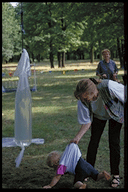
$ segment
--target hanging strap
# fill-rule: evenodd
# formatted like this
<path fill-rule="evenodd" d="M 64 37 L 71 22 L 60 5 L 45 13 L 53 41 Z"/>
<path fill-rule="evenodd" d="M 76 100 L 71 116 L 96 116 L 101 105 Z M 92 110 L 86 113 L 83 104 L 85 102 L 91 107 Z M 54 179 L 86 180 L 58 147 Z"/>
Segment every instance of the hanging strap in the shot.
<path fill-rule="evenodd" d="M 91 78 L 89 78 L 93 83 L 97 85 L 99 83 L 95 80 L 97 79 Z"/>

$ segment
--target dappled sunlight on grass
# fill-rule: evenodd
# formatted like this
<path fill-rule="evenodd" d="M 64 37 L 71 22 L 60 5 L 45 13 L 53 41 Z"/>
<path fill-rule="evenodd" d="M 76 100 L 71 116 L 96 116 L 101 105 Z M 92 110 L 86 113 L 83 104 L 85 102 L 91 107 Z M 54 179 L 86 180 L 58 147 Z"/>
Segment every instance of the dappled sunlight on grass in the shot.
<path fill-rule="evenodd" d="M 100 60 L 95 60 L 93 64 L 88 60 L 89 61 L 83 60 L 69 60 L 65 61 L 65 67 L 63 68 L 58 68 L 58 65 L 56 60 L 54 63 L 54 68 L 51 69 L 50 67 L 50 63 L 49 61 L 45 61 L 38 63 L 36 63 L 35 69 L 38 71 L 48 72 L 51 71 L 59 71 L 63 72 L 65 70 L 71 71 L 76 69 L 80 70 L 84 69 L 85 71 L 86 69 L 89 70 L 89 69 L 92 70 L 96 69 L 98 64 Z M 6 67 L 4 68 L 6 69 L 2 68 L 2 71 L 6 70 L 9 71 L 15 71 L 16 68 L 18 63 L 10 63 L 8 64 L 2 64 L 2 67 Z M 116 62 L 116 66 L 117 65 L 119 69 L 120 67 L 120 62 L 118 60 L 112 59 Z M 31 68 L 33 71 L 34 67 L 34 66 L 32 66 Z"/>
<path fill-rule="evenodd" d="M 55 76 L 55 78 L 59 78 L 62 79 L 60 78 L 64 79 L 62 78 L 66 79 L 75 78 L 73 79 L 77 78 L 81 78 L 79 79 L 84 78 L 92 76 L 91 77 L 97 76 L 94 74 L 90 74 L 92 75 L 88 74 L 84 75 L 86 74 L 79 75 L 81 74 L 75 75 L 77 74 L 73 75 L 67 76 L 69 75 L 61 76 L 57 77 L 59 76 Z"/>
<path fill-rule="evenodd" d="M 47 106 L 49 107 L 43 106 L 45 107 L 33 107 L 33 109 L 32 109 L 34 113 L 37 113 L 42 112 L 42 114 L 45 113 L 43 114 L 47 113 L 51 114 L 58 113 L 60 109 L 61 111 L 62 107 L 60 106 Z"/>
<path fill-rule="evenodd" d="M 32 97 L 33 100 L 39 100 L 44 99 L 44 97 Z"/>

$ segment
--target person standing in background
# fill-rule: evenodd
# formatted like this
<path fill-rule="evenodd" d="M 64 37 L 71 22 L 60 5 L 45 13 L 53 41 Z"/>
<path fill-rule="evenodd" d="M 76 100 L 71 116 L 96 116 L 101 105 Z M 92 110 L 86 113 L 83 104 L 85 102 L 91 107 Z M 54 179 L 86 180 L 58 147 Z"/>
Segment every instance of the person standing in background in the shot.
<path fill-rule="evenodd" d="M 96 75 L 100 77 L 100 79 L 108 79 L 112 80 L 117 81 L 117 77 L 118 69 L 114 61 L 110 59 L 110 50 L 106 49 L 105 48 L 102 52 L 103 58 L 104 56 L 104 60 L 101 60 L 98 65 L 97 67 L 96 74 Z"/>

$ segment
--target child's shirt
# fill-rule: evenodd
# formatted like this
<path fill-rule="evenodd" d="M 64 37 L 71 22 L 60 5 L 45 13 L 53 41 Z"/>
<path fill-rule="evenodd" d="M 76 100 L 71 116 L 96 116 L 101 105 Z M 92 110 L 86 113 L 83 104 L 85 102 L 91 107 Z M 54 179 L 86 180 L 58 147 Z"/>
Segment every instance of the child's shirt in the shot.
<path fill-rule="evenodd" d="M 72 173 L 75 174 L 75 170 L 77 163 L 79 160 L 82 154 L 81 153 L 79 148 L 77 144 L 73 143 L 72 143 L 68 145 L 67 146 L 61 157 L 59 162 L 59 166 L 58 166 L 56 174 L 58 175 L 58 174 L 62 175 L 66 172 Z"/>

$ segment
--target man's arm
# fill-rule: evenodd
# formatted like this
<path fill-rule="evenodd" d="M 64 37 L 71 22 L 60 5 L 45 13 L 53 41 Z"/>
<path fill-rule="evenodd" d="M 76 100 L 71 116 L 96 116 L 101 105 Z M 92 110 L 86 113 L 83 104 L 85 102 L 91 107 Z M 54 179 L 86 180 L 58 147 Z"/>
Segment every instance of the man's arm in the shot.
<path fill-rule="evenodd" d="M 62 175 L 58 175 L 54 176 L 54 177 L 49 185 L 42 187 L 46 189 L 51 188 L 56 185 L 59 180 L 60 180 L 61 176 Z"/>
<path fill-rule="evenodd" d="M 75 137 L 75 138 L 70 141 L 70 143 L 74 143 L 78 144 L 83 135 L 87 132 L 91 125 L 91 122 L 87 124 L 83 124 L 81 127 L 81 128 Z"/>

